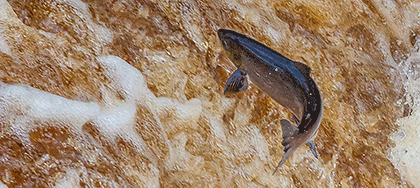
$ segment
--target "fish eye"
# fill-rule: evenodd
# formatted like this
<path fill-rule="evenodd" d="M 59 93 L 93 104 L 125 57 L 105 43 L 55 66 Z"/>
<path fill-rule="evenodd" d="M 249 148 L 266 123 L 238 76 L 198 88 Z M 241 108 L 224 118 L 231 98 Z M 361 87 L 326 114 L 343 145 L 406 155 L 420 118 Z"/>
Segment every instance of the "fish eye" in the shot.
<path fill-rule="evenodd" d="M 227 42 L 225 40 L 223 41 L 222 42 L 223 46 L 227 46 Z"/>

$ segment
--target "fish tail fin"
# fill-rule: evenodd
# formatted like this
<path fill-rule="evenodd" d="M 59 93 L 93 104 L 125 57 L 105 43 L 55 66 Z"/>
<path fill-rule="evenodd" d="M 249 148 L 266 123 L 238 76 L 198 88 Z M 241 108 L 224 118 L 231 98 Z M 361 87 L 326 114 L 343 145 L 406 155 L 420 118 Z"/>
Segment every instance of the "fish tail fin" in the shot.
<path fill-rule="evenodd" d="M 285 163 L 287 159 L 291 157 L 294 152 L 297 148 L 291 148 L 290 150 L 289 148 L 283 156 L 282 160 L 279 162 L 272 175 L 274 175 L 283 164 Z"/>
<path fill-rule="evenodd" d="M 285 163 L 287 159 L 291 157 L 294 152 L 297 148 L 297 147 L 292 145 L 291 142 L 293 140 L 294 134 L 295 136 L 298 132 L 298 128 L 290 123 L 288 120 L 282 119 L 280 122 L 282 126 L 283 137 L 283 141 L 282 144 L 285 148 L 284 149 L 285 153 L 282 159 L 274 170 L 273 175 L 277 172 L 280 167 Z"/>

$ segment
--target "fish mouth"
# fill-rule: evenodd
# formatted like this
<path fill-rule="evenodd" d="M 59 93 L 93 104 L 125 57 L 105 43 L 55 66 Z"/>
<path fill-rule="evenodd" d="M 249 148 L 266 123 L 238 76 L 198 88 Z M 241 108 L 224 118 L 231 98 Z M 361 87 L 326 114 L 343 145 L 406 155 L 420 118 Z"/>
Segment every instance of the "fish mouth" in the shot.
<path fill-rule="evenodd" d="M 218 33 L 218 37 L 221 39 L 224 38 L 224 37 L 227 32 L 228 31 L 224 29 L 220 29 L 216 32 Z"/>
<path fill-rule="evenodd" d="M 236 37 L 237 36 L 239 35 L 234 31 L 226 29 L 220 29 L 217 31 L 219 39 L 222 40 L 232 39 Z"/>

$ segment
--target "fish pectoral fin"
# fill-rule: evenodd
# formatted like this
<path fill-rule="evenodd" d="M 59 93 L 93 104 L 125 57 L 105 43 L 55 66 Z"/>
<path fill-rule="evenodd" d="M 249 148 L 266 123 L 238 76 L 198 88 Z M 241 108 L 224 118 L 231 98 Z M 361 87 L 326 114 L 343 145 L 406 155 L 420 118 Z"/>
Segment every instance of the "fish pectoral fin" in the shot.
<path fill-rule="evenodd" d="M 317 160 L 318 158 L 318 154 L 316 148 L 315 142 L 313 140 L 307 143 L 307 144 L 311 151 Z"/>
<path fill-rule="evenodd" d="M 300 62 L 296 62 L 296 60 L 294 63 L 297 68 L 305 75 L 308 75 L 308 77 L 311 71 L 311 68 L 308 66 Z"/>
<path fill-rule="evenodd" d="M 248 86 L 248 80 L 246 72 L 241 69 L 237 69 L 228 79 L 226 82 L 224 89 L 224 95 L 229 95 L 238 93 L 242 92 L 246 90 Z"/>

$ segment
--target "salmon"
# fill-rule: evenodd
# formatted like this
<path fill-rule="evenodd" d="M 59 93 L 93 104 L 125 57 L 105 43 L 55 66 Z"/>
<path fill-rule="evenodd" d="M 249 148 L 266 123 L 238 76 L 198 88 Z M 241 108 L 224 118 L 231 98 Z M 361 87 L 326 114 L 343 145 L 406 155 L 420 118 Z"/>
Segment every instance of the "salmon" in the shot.
<path fill-rule="evenodd" d="M 304 64 L 296 61 L 293 61 L 263 44 L 247 36 L 231 30 L 223 29 L 219 29 L 218 35 L 225 51 L 227 55 L 237 69 L 228 79 L 224 88 L 224 94 L 229 95 L 239 93 L 245 91 L 248 86 L 248 78 L 254 84 L 278 103 L 291 111 L 293 115 L 297 127 L 285 119 L 280 120 L 283 137 L 282 146 L 283 144 L 285 154 L 273 172 L 273 176 L 289 157 L 291 157 L 298 147 L 302 145 L 307 144 L 314 156 L 318 159 L 318 155 L 314 141 L 321 122 L 323 110 L 323 103 L 321 94 L 315 82 L 310 76 L 311 68 Z"/>

